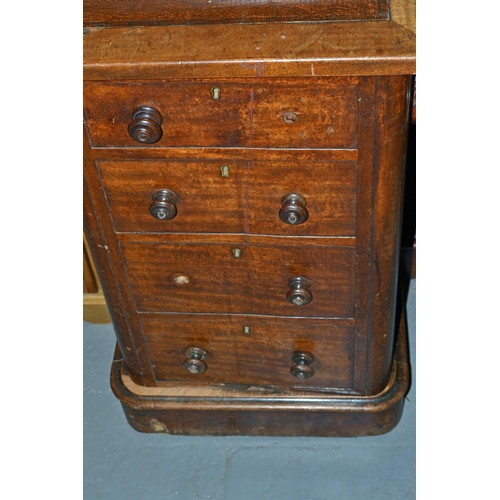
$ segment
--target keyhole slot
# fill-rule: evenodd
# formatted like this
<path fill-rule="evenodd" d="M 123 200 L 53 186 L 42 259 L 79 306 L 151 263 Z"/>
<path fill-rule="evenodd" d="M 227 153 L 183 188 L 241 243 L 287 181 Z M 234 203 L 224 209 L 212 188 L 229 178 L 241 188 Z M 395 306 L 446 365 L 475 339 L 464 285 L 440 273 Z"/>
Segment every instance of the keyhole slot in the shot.
<path fill-rule="evenodd" d="M 216 87 L 212 87 L 210 90 L 212 97 L 213 100 L 218 101 L 220 100 L 221 90 L 219 87 L 215 86 Z"/>

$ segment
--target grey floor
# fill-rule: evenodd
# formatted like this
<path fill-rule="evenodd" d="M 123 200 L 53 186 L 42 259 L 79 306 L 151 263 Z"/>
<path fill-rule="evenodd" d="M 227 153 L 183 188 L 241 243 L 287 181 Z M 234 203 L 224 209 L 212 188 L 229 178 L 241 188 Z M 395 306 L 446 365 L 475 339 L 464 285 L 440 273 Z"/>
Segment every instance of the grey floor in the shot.
<path fill-rule="evenodd" d="M 406 402 L 402 420 L 394 430 L 383 436 L 356 438 L 277 438 L 255 437 L 194 437 L 142 434 L 135 431 L 127 424 L 120 405 L 109 388 L 109 373 L 115 342 L 111 325 L 84 324 L 84 500 L 129 500 L 188 499 L 281 500 L 415 499 L 416 495 L 415 474 L 415 381 L 416 281 L 412 280 L 407 307 L 413 380 Z"/>

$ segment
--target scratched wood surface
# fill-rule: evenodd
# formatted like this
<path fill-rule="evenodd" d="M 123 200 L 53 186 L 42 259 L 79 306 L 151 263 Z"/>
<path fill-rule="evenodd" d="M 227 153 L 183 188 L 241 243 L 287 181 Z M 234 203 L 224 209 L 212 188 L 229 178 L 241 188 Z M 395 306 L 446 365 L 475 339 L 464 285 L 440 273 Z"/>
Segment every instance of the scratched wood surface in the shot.
<path fill-rule="evenodd" d="M 141 80 L 171 78 L 219 78 L 292 76 L 301 77 L 320 76 L 397 75 L 414 74 L 416 69 L 416 34 L 404 25 L 391 21 L 376 21 L 354 22 L 346 21 L 334 23 L 298 23 L 240 24 L 226 25 L 223 30 L 218 26 L 179 26 L 135 27 L 108 29 L 89 29 L 84 36 L 84 80 L 132 79 Z M 411 24 L 405 16 L 405 22 Z"/>

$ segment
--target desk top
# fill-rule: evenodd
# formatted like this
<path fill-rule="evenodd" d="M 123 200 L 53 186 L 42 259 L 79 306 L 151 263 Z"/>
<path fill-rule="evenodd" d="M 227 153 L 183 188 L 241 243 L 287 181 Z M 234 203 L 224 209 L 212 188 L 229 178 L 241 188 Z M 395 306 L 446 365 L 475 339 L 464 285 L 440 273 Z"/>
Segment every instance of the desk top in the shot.
<path fill-rule="evenodd" d="M 357 21 L 241 23 L 220 24 L 141 26 L 87 26 L 84 30 L 84 80 L 131 79 L 257 77 L 361 76 L 414 74 L 416 70 L 415 0 L 392 0 L 388 19 Z M 86 4 L 109 3 L 86 0 Z"/>

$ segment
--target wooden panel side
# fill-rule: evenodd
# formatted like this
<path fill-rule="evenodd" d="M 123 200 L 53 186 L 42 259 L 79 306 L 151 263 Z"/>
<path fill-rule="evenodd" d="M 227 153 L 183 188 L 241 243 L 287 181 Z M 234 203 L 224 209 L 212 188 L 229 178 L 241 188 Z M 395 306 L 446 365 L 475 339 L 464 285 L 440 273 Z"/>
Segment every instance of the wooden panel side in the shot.
<path fill-rule="evenodd" d="M 396 297 L 398 286 L 398 273 L 400 250 L 404 182 L 409 121 L 411 77 L 377 77 L 377 97 L 375 115 L 375 152 L 373 178 L 373 203 L 371 257 L 370 325 L 368 337 L 367 394 L 377 393 L 386 384 L 389 376 L 394 345 L 396 305 Z"/>
<path fill-rule="evenodd" d="M 132 303 L 128 286 L 121 278 L 120 268 L 123 264 L 117 241 L 114 236 L 108 211 L 101 184 L 95 166 L 86 130 L 84 126 L 83 136 L 84 146 L 84 179 L 83 183 L 84 193 L 84 230 L 98 274 L 109 310 L 121 352 L 131 374 L 136 382 L 148 385 L 154 385 L 151 366 L 147 353 L 142 347 L 143 343 L 139 322 L 135 314 L 131 312 L 127 305 Z"/>
<path fill-rule="evenodd" d="M 83 249 L 83 293 L 97 293 L 100 288 L 100 283 L 98 282 L 97 273 L 90 254 L 90 249 L 88 248 L 88 244 L 84 234 Z"/>
<path fill-rule="evenodd" d="M 393 21 L 403 26 L 407 29 L 416 34 L 416 0 L 391 0 L 390 5 L 390 16 Z"/>
<path fill-rule="evenodd" d="M 98 324 L 111 323 L 109 312 L 103 292 L 100 290 L 96 293 L 84 293 L 83 298 L 83 320 L 87 322 Z"/>
<path fill-rule="evenodd" d="M 371 77 L 360 78 L 359 91 L 359 140 L 357 182 L 356 242 L 356 312 L 354 378 L 354 387 L 364 394 L 366 387 L 367 341 L 371 307 L 370 292 L 370 262 L 373 200 L 372 194 L 373 188 L 374 139 L 375 87 L 375 78 Z"/>

